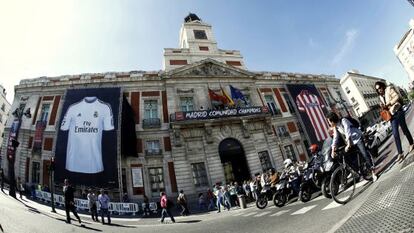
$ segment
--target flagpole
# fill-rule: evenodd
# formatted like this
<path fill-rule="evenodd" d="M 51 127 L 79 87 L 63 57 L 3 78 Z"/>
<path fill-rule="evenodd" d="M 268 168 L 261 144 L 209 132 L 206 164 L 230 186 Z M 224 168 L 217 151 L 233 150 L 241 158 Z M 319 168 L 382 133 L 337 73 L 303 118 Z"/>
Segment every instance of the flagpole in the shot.
<path fill-rule="evenodd" d="M 213 110 L 213 106 L 211 98 L 210 91 L 209 83 L 207 83 L 208 87 L 208 97 L 210 100 L 210 110 Z"/>

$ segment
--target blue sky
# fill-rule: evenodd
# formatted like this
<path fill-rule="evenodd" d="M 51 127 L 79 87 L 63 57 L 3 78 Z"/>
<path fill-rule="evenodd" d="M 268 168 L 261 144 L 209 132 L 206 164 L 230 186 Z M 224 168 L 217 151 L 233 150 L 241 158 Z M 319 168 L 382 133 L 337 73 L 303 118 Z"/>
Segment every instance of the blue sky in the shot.
<path fill-rule="evenodd" d="M 322 74 L 332 74 L 340 79 L 349 69 L 356 69 L 365 74 L 382 77 L 399 85 L 407 86 L 408 77 L 393 52 L 393 48 L 408 29 L 408 21 L 414 17 L 414 8 L 405 0 L 331 1 L 327 0 L 313 1 L 277 1 L 221 0 L 197 1 L 179 0 L 154 1 L 99 0 L 47 1 L 0 1 L 0 83 L 7 88 L 9 102 L 13 96 L 13 88 L 21 79 L 68 74 L 95 72 L 143 70 L 158 70 L 162 68 L 163 48 L 171 48 L 178 47 L 179 31 L 184 17 L 190 12 L 194 12 L 204 21 L 212 25 L 219 48 L 240 50 L 249 70 L 258 71 L 291 72 Z"/>

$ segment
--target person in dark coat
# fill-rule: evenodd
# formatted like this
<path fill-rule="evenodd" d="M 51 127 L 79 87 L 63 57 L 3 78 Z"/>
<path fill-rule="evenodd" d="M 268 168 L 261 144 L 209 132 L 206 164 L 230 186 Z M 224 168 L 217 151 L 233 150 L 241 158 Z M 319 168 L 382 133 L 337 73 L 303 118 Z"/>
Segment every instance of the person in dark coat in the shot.
<path fill-rule="evenodd" d="M 66 223 L 71 224 L 70 211 L 72 211 L 72 212 L 78 220 L 80 224 L 82 224 L 81 220 L 77 213 L 75 204 L 74 199 L 74 194 L 75 190 L 70 184 L 68 179 L 65 179 L 64 181 L 63 194 L 64 192 L 65 202 L 65 208 L 67 220 Z"/>
<path fill-rule="evenodd" d="M 4 173 L 3 169 L 0 169 L 0 176 L 1 182 L 0 180 L 1 186 L 1 191 L 3 191 L 4 187 L 4 182 L 5 180 Z"/>

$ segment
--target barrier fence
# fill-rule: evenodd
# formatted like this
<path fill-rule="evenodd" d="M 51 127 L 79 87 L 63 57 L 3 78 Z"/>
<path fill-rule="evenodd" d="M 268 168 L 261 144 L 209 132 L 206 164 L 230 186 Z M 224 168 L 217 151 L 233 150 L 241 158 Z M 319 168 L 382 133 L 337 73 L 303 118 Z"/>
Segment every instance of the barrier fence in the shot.
<path fill-rule="evenodd" d="M 127 203 L 113 202 L 109 202 L 109 210 L 111 214 L 115 213 L 119 215 L 126 214 L 131 214 L 135 216 L 140 210 L 138 203 Z M 78 210 L 89 211 L 89 201 L 85 199 L 74 198 L 75 204 Z M 51 194 L 48 192 L 36 190 L 36 198 L 44 202 L 49 203 L 51 202 Z M 54 194 L 54 201 L 57 206 L 64 207 L 64 196 L 56 194 Z M 149 203 L 149 208 L 151 212 L 156 213 L 158 208 L 156 202 Z M 100 205 L 98 201 L 96 203 L 99 212 L 100 209 Z M 142 202 L 142 209 L 145 208 L 145 204 Z"/>

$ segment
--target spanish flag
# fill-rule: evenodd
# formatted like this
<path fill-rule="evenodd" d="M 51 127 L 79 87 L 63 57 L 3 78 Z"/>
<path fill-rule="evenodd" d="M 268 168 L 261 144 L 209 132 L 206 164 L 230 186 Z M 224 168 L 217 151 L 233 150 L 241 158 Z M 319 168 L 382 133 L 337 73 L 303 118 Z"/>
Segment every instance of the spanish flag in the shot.
<path fill-rule="evenodd" d="M 220 87 L 223 95 L 226 99 L 227 105 L 232 106 L 234 106 L 234 101 L 230 97 L 225 91 L 222 87 Z"/>

